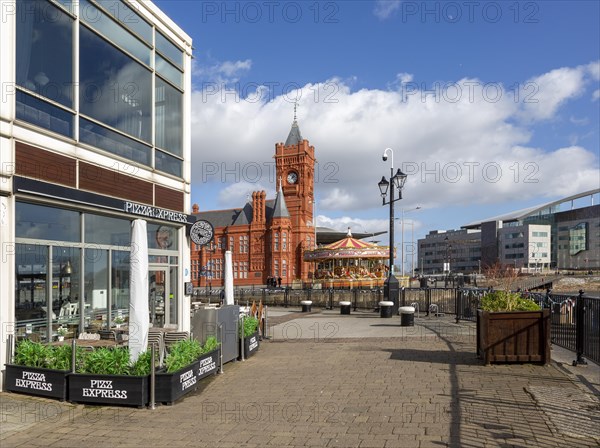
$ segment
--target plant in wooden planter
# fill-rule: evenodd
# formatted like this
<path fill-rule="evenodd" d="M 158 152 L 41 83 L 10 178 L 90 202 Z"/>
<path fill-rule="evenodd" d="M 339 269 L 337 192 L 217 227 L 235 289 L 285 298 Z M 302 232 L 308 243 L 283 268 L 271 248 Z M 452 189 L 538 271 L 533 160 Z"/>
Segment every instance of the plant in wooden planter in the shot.
<path fill-rule="evenodd" d="M 243 331 L 244 338 L 243 341 L 243 346 L 239 346 L 242 351 L 243 349 L 244 357 L 247 358 L 255 354 L 259 347 L 259 343 L 258 328 L 259 322 L 257 318 L 251 317 L 245 317 L 243 321 L 243 326 L 244 327 L 240 326 L 240 339 Z M 241 345 L 241 338 L 240 343 Z"/>
<path fill-rule="evenodd" d="M 102 347 L 86 354 L 82 365 L 75 374 L 70 375 L 68 379 L 69 389 L 69 400 L 73 402 L 118 405 L 145 406 L 148 402 L 148 390 L 150 367 L 150 355 L 142 353 L 135 364 L 131 365 L 129 349 L 125 347 L 106 348 Z"/>
<path fill-rule="evenodd" d="M 197 389 L 197 384 L 200 379 L 217 372 L 218 363 L 218 344 L 215 337 L 210 337 L 202 347 L 197 340 L 191 339 L 179 341 L 172 346 L 165 360 L 165 368 L 156 373 L 155 398 L 157 402 L 171 404 L 186 394 Z"/>
<path fill-rule="evenodd" d="M 66 400 L 67 396 L 67 377 L 71 370 L 72 347 L 68 345 L 54 347 L 27 340 L 19 341 L 16 349 L 13 364 L 6 364 L 5 388 L 9 391 Z M 82 361 L 83 353 L 82 349 L 77 349 L 76 356 L 77 363 Z"/>
<path fill-rule="evenodd" d="M 489 293 L 482 298 L 477 316 L 477 353 L 484 361 L 486 365 L 492 362 L 533 362 L 547 364 L 550 360 L 550 314 L 548 309 L 542 309 L 533 301 L 523 297 L 518 293 L 502 290 L 497 290 Z"/>

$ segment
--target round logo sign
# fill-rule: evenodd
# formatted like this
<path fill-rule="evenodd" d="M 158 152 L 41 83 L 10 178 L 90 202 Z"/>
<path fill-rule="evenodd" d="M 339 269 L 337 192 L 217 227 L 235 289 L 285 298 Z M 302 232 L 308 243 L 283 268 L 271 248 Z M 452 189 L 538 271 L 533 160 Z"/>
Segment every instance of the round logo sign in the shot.
<path fill-rule="evenodd" d="M 203 220 L 199 220 L 194 223 L 191 228 L 190 233 L 191 240 L 199 246 L 203 246 L 209 243 L 213 239 L 214 233 L 214 229 L 211 223 L 207 221 Z"/>

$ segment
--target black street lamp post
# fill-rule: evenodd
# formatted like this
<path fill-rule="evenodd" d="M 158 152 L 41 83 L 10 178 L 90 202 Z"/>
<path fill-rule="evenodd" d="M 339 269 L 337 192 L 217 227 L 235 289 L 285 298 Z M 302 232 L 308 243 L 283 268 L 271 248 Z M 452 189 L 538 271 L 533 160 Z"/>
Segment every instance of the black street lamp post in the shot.
<path fill-rule="evenodd" d="M 386 180 L 384 175 L 378 184 L 382 198 L 382 205 L 389 205 L 389 252 L 389 267 L 388 276 L 385 281 L 384 286 L 384 300 L 393 302 L 392 314 L 398 314 L 399 300 L 399 283 L 393 273 L 394 259 L 394 203 L 402 199 L 402 192 L 407 176 L 399 168 L 394 175 L 393 158 L 393 150 L 390 148 L 385 148 L 382 158 L 384 162 L 387 161 L 388 151 L 391 155 L 391 162 L 390 181 Z M 394 188 L 398 189 L 398 198 L 394 198 Z M 387 203 L 386 200 L 388 189 L 390 190 L 390 198 Z"/>

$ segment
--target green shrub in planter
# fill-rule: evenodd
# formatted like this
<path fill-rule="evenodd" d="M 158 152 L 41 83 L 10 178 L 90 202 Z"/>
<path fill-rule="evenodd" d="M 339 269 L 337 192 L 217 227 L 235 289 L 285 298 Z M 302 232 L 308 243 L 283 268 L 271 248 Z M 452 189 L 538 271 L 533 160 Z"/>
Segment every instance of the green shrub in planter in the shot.
<path fill-rule="evenodd" d="M 172 345 L 164 363 L 167 373 L 173 373 L 191 364 L 198 359 L 202 352 L 202 347 L 199 342 L 193 339 L 187 339 L 179 341 Z"/>
<path fill-rule="evenodd" d="M 57 370 L 71 370 L 72 352 L 72 345 L 50 346 L 37 342 L 27 340 L 23 340 L 17 344 L 14 357 L 14 364 L 22 366 L 42 368 Z M 84 351 L 79 346 L 76 350 L 76 361 L 77 365 L 81 365 L 83 361 Z"/>
<path fill-rule="evenodd" d="M 497 290 L 486 294 L 481 300 L 480 305 L 480 309 L 491 312 L 512 311 L 536 311 L 540 310 L 539 305 L 532 300 L 524 298 L 518 293 L 502 290 Z"/>
<path fill-rule="evenodd" d="M 118 347 L 112 348 L 100 347 L 86 354 L 82 368 L 78 373 L 98 374 L 109 375 L 130 375 L 130 359 L 129 349 L 125 347 Z"/>
<path fill-rule="evenodd" d="M 244 322 L 243 327 L 243 329 L 240 325 L 240 338 L 242 335 L 242 329 L 243 331 L 244 338 L 249 337 L 257 331 L 259 322 L 257 318 L 253 317 L 245 317 L 243 321 Z"/>
<path fill-rule="evenodd" d="M 14 364 L 7 364 L 5 375 L 5 388 L 9 391 L 65 400 L 67 396 L 67 377 L 71 370 L 71 363 L 72 347 L 68 345 L 54 347 L 27 340 L 23 340 L 17 344 L 14 359 Z M 83 354 L 82 349 L 77 348 L 76 363 L 81 366 Z"/>
<path fill-rule="evenodd" d="M 208 353 L 218 348 L 220 344 L 218 342 L 216 337 L 215 336 L 212 336 L 208 337 L 204 345 L 202 346 L 201 353 L 202 354 Z"/>
<path fill-rule="evenodd" d="M 32 367 L 46 368 L 49 360 L 50 351 L 50 347 L 43 344 L 25 339 L 25 340 L 20 341 L 16 347 L 14 358 L 14 364 L 16 365 Z"/>

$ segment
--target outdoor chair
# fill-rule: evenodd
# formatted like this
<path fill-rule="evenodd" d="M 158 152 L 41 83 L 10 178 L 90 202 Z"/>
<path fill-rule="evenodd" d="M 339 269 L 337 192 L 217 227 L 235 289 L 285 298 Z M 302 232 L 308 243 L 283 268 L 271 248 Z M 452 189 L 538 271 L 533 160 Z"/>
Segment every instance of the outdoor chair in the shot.
<path fill-rule="evenodd" d="M 163 336 L 163 332 L 153 331 L 148 331 L 148 345 L 149 349 L 153 344 L 155 348 L 155 352 L 158 352 L 159 356 L 159 367 L 161 367 L 163 363 L 165 349 Z"/>
<path fill-rule="evenodd" d="M 117 341 L 116 331 L 107 330 L 99 330 L 98 333 L 100 335 L 100 339 L 106 340 L 110 340 L 115 342 L 116 345 Z"/>
<path fill-rule="evenodd" d="M 172 345 L 181 340 L 189 339 L 189 334 L 186 330 L 182 332 L 165 332 L 164 337 L 165 353 L 168 354 L 170 349 Z"/>

